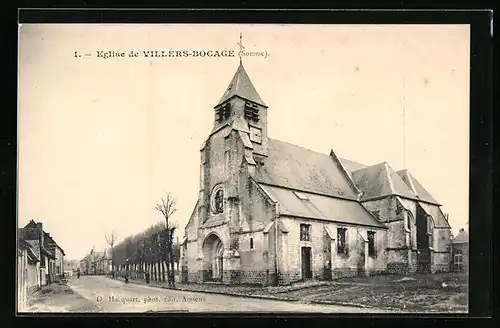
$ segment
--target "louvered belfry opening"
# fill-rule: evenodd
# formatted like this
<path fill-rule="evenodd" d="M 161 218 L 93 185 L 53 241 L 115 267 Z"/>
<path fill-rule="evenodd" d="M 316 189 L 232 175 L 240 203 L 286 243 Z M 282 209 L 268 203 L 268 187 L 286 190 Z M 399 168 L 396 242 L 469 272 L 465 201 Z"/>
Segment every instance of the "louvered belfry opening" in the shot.
<path fill-rule="evenodd" d="M 244 114 L 247 119 L 255 121 L 259 121 L 259 109 L 257 104 L 248 101 L 245 103 L 244 110 Z"/>
<path fill-rule="evenodd" d="M 216 111 L 216 118 L 218 122 L 222 122 L 230 117 L 231 111 L 231 104 L 229 103 L 225 103 L 217 108 Z"/>

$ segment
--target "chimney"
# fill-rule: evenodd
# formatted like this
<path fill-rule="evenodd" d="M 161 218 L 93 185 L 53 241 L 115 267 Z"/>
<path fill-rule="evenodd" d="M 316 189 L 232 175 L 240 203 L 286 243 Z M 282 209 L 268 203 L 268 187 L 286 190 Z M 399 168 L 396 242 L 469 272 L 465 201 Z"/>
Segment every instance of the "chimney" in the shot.
<path fill-rule="evenodd" d="M 44 245 L 44 237 L 43 226 L 41 222 L 37 222 L 36 224 L 38 232 L 37 231 L 40 241 L 41 245 Z"/>

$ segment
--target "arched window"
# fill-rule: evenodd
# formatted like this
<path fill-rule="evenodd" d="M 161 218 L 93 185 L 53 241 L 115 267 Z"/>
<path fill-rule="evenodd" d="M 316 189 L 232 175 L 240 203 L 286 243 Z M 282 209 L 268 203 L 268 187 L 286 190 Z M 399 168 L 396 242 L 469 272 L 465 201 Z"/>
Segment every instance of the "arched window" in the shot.
<path fill-rule="evenodd" d="M 405 228 L 409 233 L 412 229 L 413 221 L 413 216 L 411 212 L 409 211 L 407 211 L 405 226 Z"/>
<path fill-rule="evenodd" d="M 218 186 L 213 190 L 211 200 L 211 207 L 212 211 L 214 214 L 223 213 L 224 201 L 224 191 L 222 186 Z"/>
<path fill-rule="evenodd" d="M 433 248 L 433 244 L 434 237 L 433 239 L 434 226 L 434 222 L 431 216 L 429 216 L 431 215 L 427 216 L 427 232 L 429 248 Z"/>
<path fill-rule="evenodd" d="M 404 226 L 405 231 L 406 243 L 407 246 L 410 247 L 412 246 L 412 228 L 414 224 L 414 221 L 412 213 L 410 211 L 406 211 Z"/>

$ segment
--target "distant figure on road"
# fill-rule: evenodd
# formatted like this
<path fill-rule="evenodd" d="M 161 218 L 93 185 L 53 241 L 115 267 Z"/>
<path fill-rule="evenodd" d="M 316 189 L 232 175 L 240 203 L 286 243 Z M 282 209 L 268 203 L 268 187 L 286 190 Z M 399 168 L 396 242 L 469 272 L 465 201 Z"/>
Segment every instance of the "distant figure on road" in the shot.
<path fill-rule="evenodd" d="M 127 285 L 129 280 L 128 277 L 128 272 L 127 274 L 126 272 L 125 276 L 124 280 L 125 278 L 125 282 Z"/>
<path fill-rule="evenodd" d="M 77 277 L 79 280 L 80 276 L 80 269 L 77 269 Z"/>

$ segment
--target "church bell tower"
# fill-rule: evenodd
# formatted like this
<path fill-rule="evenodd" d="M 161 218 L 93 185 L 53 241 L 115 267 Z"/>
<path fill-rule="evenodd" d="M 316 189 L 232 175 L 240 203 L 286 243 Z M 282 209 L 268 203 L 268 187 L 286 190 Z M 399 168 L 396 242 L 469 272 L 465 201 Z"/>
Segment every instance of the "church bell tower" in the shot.
<path fill-rule="evenodd" d="M 214 108 L 215 114 L 214 131 L 225 125 L 229 125 L 239 130 L 247 132 L 253 147 L 253 151 L 254 155 L 267 156 L 267 147 L 268 143 L 267 136 L 267 106 L 261 98 L 252 83 L 241 61 L 240 62 L 238 68 L 222 97 Z"/>

